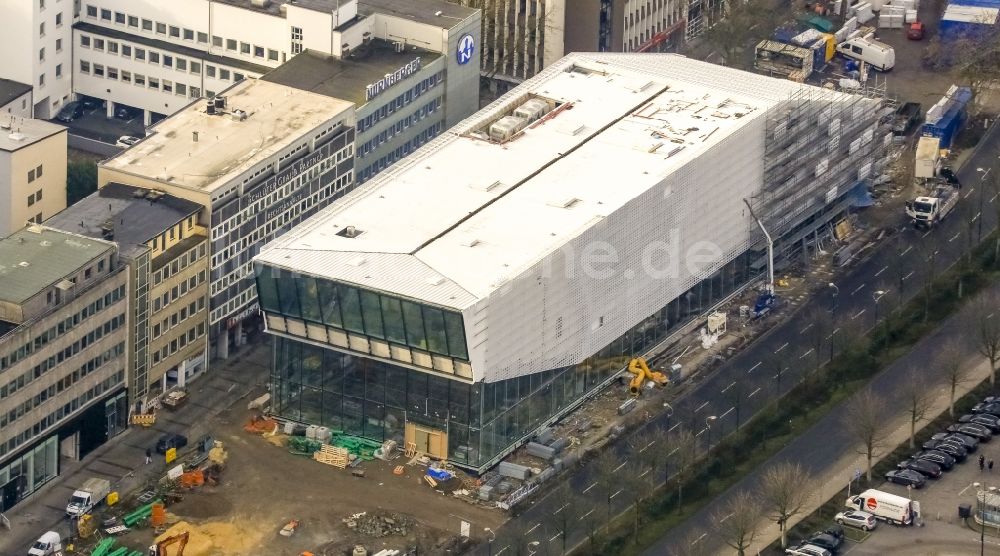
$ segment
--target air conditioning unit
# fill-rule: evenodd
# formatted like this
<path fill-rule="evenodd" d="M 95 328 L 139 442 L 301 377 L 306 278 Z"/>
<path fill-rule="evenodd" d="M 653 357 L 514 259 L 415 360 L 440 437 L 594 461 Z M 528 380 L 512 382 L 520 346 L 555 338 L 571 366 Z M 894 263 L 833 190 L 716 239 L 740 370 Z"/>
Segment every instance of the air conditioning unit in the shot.
<path fill-rule="evenodd" d="M 270 3 L 270 0 L 251 0 L 251 4 L 256 7 L 261 8 L 265 8 L 269 7 Z"/>

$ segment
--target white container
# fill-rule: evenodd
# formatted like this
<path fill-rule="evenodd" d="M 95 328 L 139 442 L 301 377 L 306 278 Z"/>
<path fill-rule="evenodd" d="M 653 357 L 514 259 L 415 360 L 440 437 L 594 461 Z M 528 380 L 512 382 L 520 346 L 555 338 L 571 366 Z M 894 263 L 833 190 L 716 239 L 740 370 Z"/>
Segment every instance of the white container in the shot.
<path fill-rule="evenodd" d="M 905 14 L 904 22 L 908 24 L 913 23 L 917 21 L 917 15 L 918 13 L 916 9 L 908 9 Z"/>
<path fill-rule="evenodd" d="M 317 432 L 318 426 L 314 425 L 309 425 L 306 429 L 306 438 L 315 440 L 317 438 L 316 434 Z"/>
<path fill-rule="evenodd" d="M 326 444 L 331 438 L 331 433 L 329 428 L 324 426 L 317 427 L 316 436 L 316 440 Z"/>

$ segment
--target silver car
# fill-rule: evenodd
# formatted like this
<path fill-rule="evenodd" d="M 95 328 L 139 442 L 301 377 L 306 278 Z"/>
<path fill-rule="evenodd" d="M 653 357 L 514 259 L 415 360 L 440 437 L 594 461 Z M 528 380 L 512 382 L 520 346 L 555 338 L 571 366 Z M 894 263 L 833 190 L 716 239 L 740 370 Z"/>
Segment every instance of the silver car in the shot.
<path fill-rule="evenodd" d="M 875 528 L 877 523 L 874 515 L 866 512 L 855 510 L 848 510 L 835 515 L 835 521 L 841 525 L 847 525 L 867 531 L 871 531 Z"/>
<path fill-rule="evenodd" d="M 828 550 L 811 544 L 804 543 L 798 546 L 786 549 L 785 553 L 792 556 L 832 556 L 832 553 Z"/>

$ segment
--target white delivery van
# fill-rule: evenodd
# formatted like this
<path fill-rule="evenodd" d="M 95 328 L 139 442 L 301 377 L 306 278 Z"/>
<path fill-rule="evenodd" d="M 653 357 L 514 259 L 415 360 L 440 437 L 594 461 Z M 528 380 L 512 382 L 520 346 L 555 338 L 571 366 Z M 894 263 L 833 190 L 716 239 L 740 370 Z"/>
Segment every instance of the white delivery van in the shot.
<path fill-rule="evenodd" d="M 28 556 L 62 556 L 62 552 L 63 548 L 61 542 L 60 534 L 50 531 L 43 534 L 32 546 L 28 552 Z"/>
<path fill-rule="evenodd" d="M 845 503 L 845 507 L 870 513 L 876 517 L 891 524 L 904 525 L 911 525 L 920 512 L 919 503 L 901 496 L 873 489 L 869 489 L 857 495 L 848 498 Z"/>
<path fill-rule="evenodd" d="M 837 46 L 837 51 L 847 57 L 864 62 L 881 71 L 889 71 L 894 67 L 895 59 L 895 53 L 893 47 L 878 41 L 857 37 L 845 41 Z"/>

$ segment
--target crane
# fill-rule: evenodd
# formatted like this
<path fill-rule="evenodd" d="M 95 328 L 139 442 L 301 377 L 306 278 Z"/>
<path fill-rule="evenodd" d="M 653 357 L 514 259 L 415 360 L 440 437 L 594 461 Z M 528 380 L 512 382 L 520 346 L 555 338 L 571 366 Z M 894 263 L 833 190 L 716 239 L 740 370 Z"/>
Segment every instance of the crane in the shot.
<path fill-rule="evenodd" d="M 768 268 L 768 275 L 764 290 L 757 300 L 754 309 L 754 316 L 758 318 L 762 317 L 769 313 L 775 301 L 774 288 L 774 263 L 773 242 L 772 238 L 760 219 L 754 212 L 748 200 L 744 198 L 743 200 L 755 221 L 763 233 L 767 244 Z"/>

